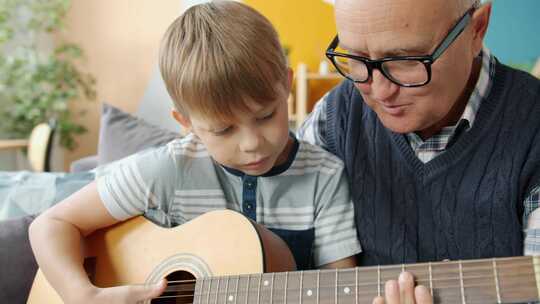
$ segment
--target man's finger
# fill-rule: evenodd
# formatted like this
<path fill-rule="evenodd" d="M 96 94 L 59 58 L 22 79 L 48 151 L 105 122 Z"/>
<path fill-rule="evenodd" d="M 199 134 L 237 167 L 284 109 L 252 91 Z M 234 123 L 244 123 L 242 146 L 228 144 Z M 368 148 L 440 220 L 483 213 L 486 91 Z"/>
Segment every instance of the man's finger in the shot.
<path fill-rule="evenodd" d="M 400 299 L 400 303 L 409 304 L 414 304 L 415 302 L 415 287 L 414 278 L 411 273 L 406 272 L 402 272 L 400 275 L 398 280 L 399 284 Z"/>
<path fill-rule="evenodd" d="M 372 303 L 373 304 L 384 304 L 385 302 L 384 298 L 382 296 L 379 296 L 375 297 Z"/>
<path fill-rule="evenodd" d="M 424 286 L 420 285 L 415 288 L 415 296 L 418 304 L 433 304 L 433 299 L 429 290 L 429 289 Z"/>
<path fill-rule="evenodd" d="M 397 281 L 395 280 L 390 280 L 386 282 L 385 287 L 385 295 L 386 303 L 389 304 L 399 304 L 400 302 L 400 298 L 399 285 Z"/>

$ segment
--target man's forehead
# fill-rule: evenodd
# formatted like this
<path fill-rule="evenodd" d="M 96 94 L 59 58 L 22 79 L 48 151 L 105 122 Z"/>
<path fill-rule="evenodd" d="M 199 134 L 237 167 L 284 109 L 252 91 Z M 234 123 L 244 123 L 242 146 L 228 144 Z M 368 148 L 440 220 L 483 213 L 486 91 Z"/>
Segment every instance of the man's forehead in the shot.
<path fill-rule="evenodd" d="M 452 7 L 448 0 L 443 1 L 437 0 L 337 0 L 335 9 L 337 27 L 342 47 L 354 51 L 377 51 L 384 49 L 426 49 L 433 45 L 441 32 L 449 27 L 453 20 L 448 10 Z"/>

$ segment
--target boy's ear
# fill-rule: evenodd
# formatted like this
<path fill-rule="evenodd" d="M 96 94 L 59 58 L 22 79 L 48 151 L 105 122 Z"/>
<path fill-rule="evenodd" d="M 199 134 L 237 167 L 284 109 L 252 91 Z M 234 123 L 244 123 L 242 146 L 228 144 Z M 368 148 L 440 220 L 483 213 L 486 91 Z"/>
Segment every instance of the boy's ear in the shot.
<path fill-rule="evenodd" d="M 172 117 L 179 123 L 187 130 L 190 131 L 192 126 L 191 127 L 191 122 L 188 117 L 186 117 L 175 109 L 173 108 L 171 111 Z"/>

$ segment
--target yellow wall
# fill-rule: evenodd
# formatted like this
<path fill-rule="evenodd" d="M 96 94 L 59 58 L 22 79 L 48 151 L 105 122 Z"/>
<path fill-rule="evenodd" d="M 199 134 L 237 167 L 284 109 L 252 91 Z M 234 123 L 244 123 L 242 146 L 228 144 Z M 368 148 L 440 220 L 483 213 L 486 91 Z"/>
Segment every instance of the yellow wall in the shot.
<path fill-rule="evenodd" d="M 303 62 L 307 63 L 310 71 L 316 71 L 321 60 L 325 59 L 324 52 L 336 32 L 332 6 L 320 0 L 244 0 L 243 2 L 255 8 L 268 18 L 276 28 L 280 36 L 282 44 L 290 46 L 291 50 L 289 59 L 293 68 L 297 66 L 298 62 Z"/>
<path fill-rule="evenodd" d="M 291 67 L 295 70 L 299 62 L 307 63 L 309 72 L 317 72 L 319 65 L 322 60 L 327 60 L 324 53 L 328 45 L 336 34 L 336 28 L 334 20 L 333 6 L 320 0 L 244 0 L 243 2 L 251 6 L 256 9 L 268 18 L 276 28 L 280 36 L 282 44 L 290 47 L 290 51 L 289 58 Z M 313 80 L 308 83 L 308 99 L 307 110 L 311 111 L 314 103 L 340 81 L 333 80 Z"/>
<path fill-rule="evenodd" d="M 100 111 L 100 102 L 106 101 L 129 112 L 135 112 L 147 86 L 152 72 L 156 65 L 160 39 L 168 26 L 181 12 L 181 0 L 159 0 L 159 2 L 143 0 L 72 0 L 72 6 L 67 16 L 66 29 L 59 38 L 79 44 L 85 52 L 86 60 L 80 65 L 84 70 L 93 74 L 97 81 L 96 89 L 97 93 L 97 101 L 92 103 L 80 101 L 74 106 L 74 112 L 85 109 L 86 113 L 79 121 L 88 128 L 88 132 L 76 137 L 79 147 L 73 151 L 64 151 L 64 164 L 66 170 L 73 160 L 96 153 L 99 129 Z"/>

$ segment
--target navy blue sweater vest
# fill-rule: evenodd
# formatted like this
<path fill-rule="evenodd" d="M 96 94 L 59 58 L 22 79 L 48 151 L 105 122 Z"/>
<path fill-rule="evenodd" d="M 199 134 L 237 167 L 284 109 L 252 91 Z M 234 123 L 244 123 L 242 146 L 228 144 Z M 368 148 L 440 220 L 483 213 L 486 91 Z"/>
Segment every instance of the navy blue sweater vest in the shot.
<path fill-rule="evenodd" d="M 425 164 L 416 157 L 403 134 L 392 133 L 382 125 L 377 116 L 363 101 L 361 96 L 350 81 L 345 81 L 330 93 L 327 111 L 327 143 L 330 150 L 344 161 L 351 187 L 359 238 L 364 251 L 359 258 L 360 265 L 389 264 L 523 255 L 523 237 L 522 224 L 524 208 L 523 201 L 531 189 L 540 184 L 540 81 L 525 73 L 497 63 L 494 82 L 488 97 L 483 101 L 472 128 L 463 134 L 442 154 Z"/>

